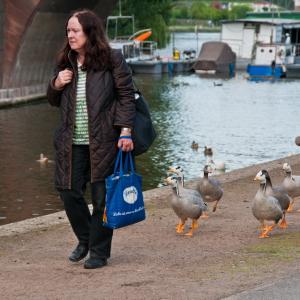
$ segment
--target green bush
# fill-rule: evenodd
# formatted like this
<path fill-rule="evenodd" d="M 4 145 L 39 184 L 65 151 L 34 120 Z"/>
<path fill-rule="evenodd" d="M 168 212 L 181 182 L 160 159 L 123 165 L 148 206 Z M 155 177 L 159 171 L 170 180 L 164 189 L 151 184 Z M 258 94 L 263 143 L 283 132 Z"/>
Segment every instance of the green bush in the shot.
<path fill-rule="evenodd" d="M 149 24 L 152 29 L 152 37 L 151 39 L 158 42 L 158 47 L 160 48 L 165 47 L 167 43 L 169 40 L 169 34 L 168 27 L 163 18 L 162 15 L 155 15 L 152 20 L 152 22 L 153 23 Z"/>
<path fill-rule="evenodd" d="M 184 19 L 189 18 L 189 11 L 188 7 L 184 6 L 182 7 L 176 7 L 172 8 L 171 14 L 172 16 L 172 18 L 179 19 Z"/>
<path fill-rule="evenodd" d="M 229 11 L 229 19 L 234 20 L 234 19 L 245 18 L 247 14 L 247 12 L 251 12 L 253 10 L 247 5 L 236 5 L 235 7 L 234 5 L 231 11 Z"/>
<path fill-rule="evenodd" d="M 122 0 L 122 15 L 135 15 L 135 25 L 136 31 L 147 28 L 151 28 L 153 33 L 151 40 L 152 39 L 157 42 L 160 47 L 164 47 L 169 37 L 167 24 L 169 23 L 171 16 L 172 4 L 173 0 Z M 118 14 L 118 11 L 116 7 L 115 14 Z"/>

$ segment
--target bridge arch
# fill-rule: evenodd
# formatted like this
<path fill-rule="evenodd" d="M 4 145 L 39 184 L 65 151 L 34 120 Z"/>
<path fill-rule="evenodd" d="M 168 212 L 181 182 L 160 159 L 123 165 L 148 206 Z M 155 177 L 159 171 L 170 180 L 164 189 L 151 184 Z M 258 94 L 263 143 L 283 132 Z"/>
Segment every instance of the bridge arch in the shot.
<path fill-rule="evenodd" d="M 63 30 L 67 17 L 71 11 L 80 8 L 88 8 L 94 10 L 98 15 L 104 19 L 110 14 L 117 1 L 117 0 L 55 0 L 0 0 L 0 32 L 0 89 L 14 88 L 18 87 L 43 85 L 47 82 L 52 71 L 55 57 L 64 40 L 64 32 Z"/>

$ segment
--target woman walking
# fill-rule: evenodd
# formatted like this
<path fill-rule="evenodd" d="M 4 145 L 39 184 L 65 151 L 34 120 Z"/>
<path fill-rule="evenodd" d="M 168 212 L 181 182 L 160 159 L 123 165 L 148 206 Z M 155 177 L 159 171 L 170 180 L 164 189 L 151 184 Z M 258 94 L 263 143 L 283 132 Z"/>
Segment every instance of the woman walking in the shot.
<path fill-rule="evenodd" d="M 78 240 L 78 245 L 68 258 L 73 262 L 81 261 L 89 252 L 89 257 L 84 264 L 84 268 L 91 269 L 105 266 L 110 255 L 113 230 L 102 226 L 102 221 L 105 202 L 105 178 L 112 173 L 118 147 L 125 151 L 130 151 L 134 148 L 131 138 L 131 130 L 134 124 L 135 115 L 134 90 L 130 71 L 120 51 L 111 49 L 109 45 L 100 19 L 94 12 L 87 10 L 80 10 L 71 14 L 66 25 L 66 42 L 59 56 L 54 76 L 50 81 L 47 94 L 49 103 L 60 108 L 61 116 L 60 124 L 55 133 L 54 143 L 56 154 L 55 185 L 59 192 L 67 215 L 73 230 Z M 91 195 L 93 208 L 92 215 L 84 198 L 87 182 L 91 183 Z"/>

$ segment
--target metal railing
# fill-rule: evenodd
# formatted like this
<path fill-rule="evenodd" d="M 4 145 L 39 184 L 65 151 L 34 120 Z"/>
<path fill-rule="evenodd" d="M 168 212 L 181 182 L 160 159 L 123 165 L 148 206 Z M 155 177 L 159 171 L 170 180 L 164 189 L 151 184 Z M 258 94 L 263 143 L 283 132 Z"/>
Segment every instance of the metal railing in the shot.
<path fill-rule="evenodd" d="M 124 45 L 123 46 L 123 54 L 126 59 L 131 58 L 147 59 L 152 58 L 156 56 L 157 47 L 157 43 L 153 41 L 133 41 L 132 43 L 128 43 Z"/>

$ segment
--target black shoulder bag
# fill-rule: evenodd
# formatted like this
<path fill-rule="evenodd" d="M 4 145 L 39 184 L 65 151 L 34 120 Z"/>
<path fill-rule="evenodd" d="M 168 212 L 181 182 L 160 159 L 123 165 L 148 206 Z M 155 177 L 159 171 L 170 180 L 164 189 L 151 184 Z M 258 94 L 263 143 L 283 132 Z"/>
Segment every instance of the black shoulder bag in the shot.
<path fill-rule="evenodd" d="M 136 113 L 135 123 L 134 128 L 132 135 L 134 144 L 134 150 L 133 152 L 135 156 L 142 154 L 148 150 L 154 141 L 156 137 L 156 132 L 152 121 L 150 112 L 149 107 L 147 102 L 139 90 L 137 89 L 134 83 L 135 89 Z"/>

